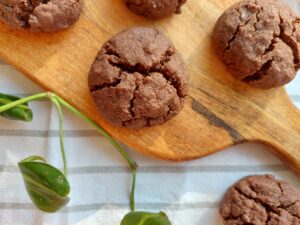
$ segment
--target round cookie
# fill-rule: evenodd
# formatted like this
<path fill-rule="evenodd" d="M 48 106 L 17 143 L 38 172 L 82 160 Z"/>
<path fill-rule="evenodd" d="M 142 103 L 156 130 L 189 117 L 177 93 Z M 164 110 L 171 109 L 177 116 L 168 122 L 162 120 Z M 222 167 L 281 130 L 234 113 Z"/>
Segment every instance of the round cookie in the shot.
<path fill-rule="evenodd" d="M 83 0 L 0 0 L 0 20 L 16 28 L 20 28 L 32 31 L 39 32 L 51 32 L 69 28 L 72 24 L 76 22 L 82 10 Z"/>
<path fill-rule="evenodd" d="M 300 64 L 299 58 L 300 48 L 300 20 L 288 6 L 278 0 L 242 0 L 226 10 L 216 23 L 213 36 L 213 41 L 216 51 L 219 56 L 227 66 L 230 71 L 237 79 L 245 82 L 255 87 L 265 89 L 282 86 L 291 81 L 295 76 Z"/>
<path fill-rule="evenodd" d="M 223 219 L 225 225 L 244 225 L 248 224 L 255 225 L 300 225 L 300 190 L 294 187 L 285 181 L 277 180 L 272 175 L 258 175 L 256 176 L 250 176 L 242 179 L 229 189 L 225 196 L 221 205 L 220 213 Z"/>
<path fill-rule="evenodd" d="M 90 70 L 88 81 L 90 91 L 99 112 L 108 120 L 112 123 L 118 126 L 133 127 L 137 128 L 161 124 L 170 119 L 180 112 L 184 104 L 184 98 L 188 93 L 188 86 L 189 76 L 186 70 L 181 57 L 169 39 L 160 31 L 155 29 L 140 27 L 136 27 L 122 32 L 113 37 L 104 44 Z"/>
<path fill-rule="evenodd" d="M 125 2 L 128 8 L 133 12 L 141 16 L 145 17 L 149 19 L 159 19 L 172 15 L 173 13 L 177 13 L 177 14 L 181 13 L 181 6 L 188 0 L 125 0 Z"/>

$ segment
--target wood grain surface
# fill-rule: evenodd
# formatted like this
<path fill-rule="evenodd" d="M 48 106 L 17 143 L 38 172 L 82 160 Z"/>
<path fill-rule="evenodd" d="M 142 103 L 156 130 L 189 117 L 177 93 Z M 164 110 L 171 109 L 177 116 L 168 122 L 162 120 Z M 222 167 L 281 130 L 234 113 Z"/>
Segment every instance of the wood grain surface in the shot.
<path fill-rule="evenodd" d="M 57 33 L 45 34 L 35 34 L 24 31 L 15 31 L 0 22 L 0 58 L 13 65 L 31 79 L 46 89 L 56 93 L 101 125 L 117 139 L 127 145 L 146 154 L 173 161 L 180 161 L 193 159 L 205 156 L 242 142 L 262 142 L 271 146 L 272 151 L 286 161 L 290 167 L 300 174 L 300 113 L 292 104 L 283 88 L 279 88 L 265 91 L 252 88 L 232 78 L 221 61 L 217 58 L 212 49 L 211 34 L 214 24 L 222 12 L 236 0 L 189 0 L 184 7 L 181 15 L 154 22 L 146 20 L 131 13 L 125 6 L 122 0 L 85 0 L 84 11 L 80 19 L 71 29 Z M 162 126 L 133 130 L 113 127 L 98 115 L 88 91 L 87 76 L 90 67 L 101 45 L 111 36 L 131 26 L 141 26 L 160 27 L 170 37 L 183 56 L 191 77 L 191 85 L 184 109 L 178 116 Z"/>

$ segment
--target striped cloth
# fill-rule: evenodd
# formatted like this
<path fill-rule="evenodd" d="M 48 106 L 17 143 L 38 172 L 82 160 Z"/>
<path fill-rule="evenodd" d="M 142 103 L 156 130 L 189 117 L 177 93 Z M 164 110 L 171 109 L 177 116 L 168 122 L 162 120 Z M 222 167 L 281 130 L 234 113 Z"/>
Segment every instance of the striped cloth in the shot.
<path fill-rule="evenodd" d="M 13 122 L 0 117 L 0 141 L 1 145 L 0 158 L 0 225 L 39 225 L 43 224 L 52 225 L 78 225 L 89 224 L 118 225 L 123 215 L 129 210 L 129 203 L 128 196 L 131 178 L 127 165 L 109 143 L 102 137 L 97 134 L 94 129 L 70 113 L 65 112 L 65 141 L 69 168 L 69 178 L 72 189 L 70 203 L 66 208 L 55 214 L 45 214 L 34 208 L 27 195 L 16 163 L 29 155 L 42 155 L 52 164 L 58 167 L 62 166 L 58 136 L 58 119 L 55 108 L 47 101 L 31 102 L 35 117 L 33 123 Z M 137 208 L 141 210 L 157 211 L 162 210 L 166 211 L 170 217 L 174 225 L 201 225 L 206 224 L 221 225 L 221 221 L 218 215 L 218 204 L 227 188 L 241 177 L 251 174 L 274 174 L 279 178 L 283 178 L 300 187 L 300 180 L 281 162 L 268 151 L 266 147 L 256 144 L 244 144 L 202 159 L 184 163 L 174 164 L 145 157 L 136 152 L 129 150 L 130 154 L 140 165 L 137 184 Z M 43 91 L 33 83 L 9 66 L 1 63 L 0 68 L 0 92 L 23 96 Z M 300 108 L 300 75 L 288 88 L 290 96 Z"/>
<path fill-rule="evenodd" d="M 67 207 L 55 214 L 48 214 L 38 211 L 31 203 L 26 193 L 22 178 L 16 165 L 22 159 L 31 155 L 40 155 L 45 157 L 49 163 L 58 167 L 62 166 L 58 136 L 58 120 L 56 109 L 47 101 L 31 102 L 35 117 L 33 123 L 13 122 L 0 117 L 0 141 L 1 145 L 0 158 L 0 225 L 7 225 L 86 225 L 117 225 L 125 213 L 129 212 L 129 196 L 131 175 L 126 164 L 110 144 L 91 127 L 70 113 L 65 111 L 65 137 L 66 151 L 69 167 L 69 180 L 71 184 L 71 200 Z M 268 151 L 267 147 L 256 144 L 242 144 L 208 157 L 190 162 L 180 163 L 171 163 L 149 158 L 129 149 L 128 151 L 140 166 L 138 175 L 136 195 L 137 209 L 151 211 L 164 210 L 169 216 L 173 225 L 221 225 L 222 222 L 218 214 L 218 205 L 226 189 L 243 176 L 254 174 L 263 174 L 267 173 L 286 180 L 300 188 L 300 179 L 279 160 Z M 44 91 L 38 87 L 11 67 L 0 61 L 0 92 L 24 96 Z M 300 108 L 300 74 L 297 79 L 286 87 L 295 104 Z"/>

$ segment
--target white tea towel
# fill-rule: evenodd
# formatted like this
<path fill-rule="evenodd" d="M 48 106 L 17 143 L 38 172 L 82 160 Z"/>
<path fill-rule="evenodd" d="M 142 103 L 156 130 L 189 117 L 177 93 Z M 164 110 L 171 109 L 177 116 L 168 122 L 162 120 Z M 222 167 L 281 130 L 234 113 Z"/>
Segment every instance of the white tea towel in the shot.
<path fill-rule="evenodd" d="M 115 225 L 119 224 L 122 217 L 129 209 L 129 194 L 131 178 L 127 165 L 112 146 L 91 127 L 65 110 L 65 142 L 69 167 L 69 177 L 71 185 L 71 201 L 65 209 L 55 214 L 48 214 L 38 211 L 31 203 L 26 191 L 20 174 L 17 167 L 18 161 L 30 155 L 42 155 L 52 164 L 58 167 L 62 167 L 58 135 L 58 119 L 56 109 L 47 101 L 38 101 L 30 104 L 34 111 L 34 120 L 30 123 L 17 122 L 0 118 L 0 141 L 1 145 L 0 158 L 0 225 L 39 225 L 43 224 L 56 225 L 76 225 L 92 224 Z M 166 211 L 170 217 L 174 225 L 200 225 L 204 224 L 219 225 L 221 221 L 218 215 L 218 204 L 224 192 L 229 186 L 242 177 L 251 174 L 259 174 L 270 173 L 287 180 L 300 188 L 300 179 L 263 146 L 256 144 L 244 144 L 229 149 L 211 156 L 190 162 L 180 163 L 170 163 L 145 157 L 134 151 L 129 151 L 132 156 L 140 165 L 137 182 L 137 208 L 141 210 L 157 211 L 162 210 Z M 23 96 L 43 91 L 26 78 L 7 65 L 0 65 L 0 92 Z M 296 104 L 300 107 L 300 94 L 298 88 L 300 84 L 300 75 L 296 80 L 288 86 L 289 93 Z"/>

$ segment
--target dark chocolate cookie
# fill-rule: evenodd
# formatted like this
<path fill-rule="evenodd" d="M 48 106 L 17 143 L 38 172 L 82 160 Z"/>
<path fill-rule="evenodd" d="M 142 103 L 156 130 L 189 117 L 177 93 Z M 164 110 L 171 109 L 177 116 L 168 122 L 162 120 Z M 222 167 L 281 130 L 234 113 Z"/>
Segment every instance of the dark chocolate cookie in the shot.
<path fill-rule="evenodd" d="M 248 83 L 253 86 L 264 89 L 282 86 L 289 82 L 295 77 L 296 73 L 300 66 L 299 56 L 300 52 L 300 20 L 288 6 L 278 0 L 242 0 L 224 12 L 217 22 L 215 28 L 213 37 L 214 45 L 218 54 L 235 77 L 240 80 Z"/>
<path fill-rule="evenodd" d="M 83 0 L 0 0 L 0 19 L 6 23 L 16 28 L 21 28 L 26 29 L 32 31 L 51 32 L 68 28 L 77 20 L 82 10 Z"/>
<path fill-rule="evenodd" d="M 224 225 L 293 225 L 300 225 L 300 190 L 294 187 L 285 181 L 277 180 L 272 175 L 258 175 L 254 176 L 245 177 L 229 189 L 223 200 L 220 211 L 220 213 L 224 221 Z"/>
<path fill-rule="evenodd" d="M 147 18 L 150 19 L 159 19 L 172 15 L 173 13 L 177 13 L 177 14 L 181 12 L 181 6 L 188 0 L 125 0 L 127 7 L 132 11 L 137 14 Z"/>
<path fill-rule="evenodd" d="M 159 30 L 149 28 L 137 27 L 122 32 L 113 37 L 104 44 L 91 68 L 88 79 L 90 91 L 100 113 L 108 120 L 117 126 L 136 127 L 150 126 L 163 123 L 178 114 L 182 108 L 184 103 L 184 98 L 188 93 L 188 84 L 189 76 L 184 66 L 182 58 L 168 38 Z"/>

